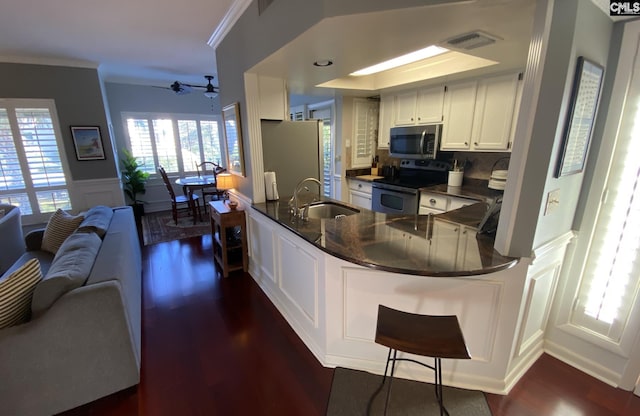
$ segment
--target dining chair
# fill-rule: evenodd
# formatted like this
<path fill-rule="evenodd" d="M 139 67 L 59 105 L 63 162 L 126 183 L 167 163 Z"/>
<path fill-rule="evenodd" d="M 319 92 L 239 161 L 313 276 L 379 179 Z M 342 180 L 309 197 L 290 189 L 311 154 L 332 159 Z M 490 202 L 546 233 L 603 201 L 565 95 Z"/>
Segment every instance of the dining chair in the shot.
<path fill-rule="evenodd" d="M 214 198 L 217 200 L 221 200 L 224 194 L 224 190 L 217 189 L 215 180 L 218 174 L 226 171 L 226 169 L 215 163 L 207 161 L 203 161 L 203 162 L 197 165 L 198 171 L 199 176 L 203 176 L 210 175 L 214 177 L 214 185 L 209 187 L 203 187 L 202 192 L 202 199 L 206 211 L 207 202 L 206 197 L 210 196 L 212 201 Z"/>
<path fill-rule="evenodd" d="M 190 195 L 176 195 L 171 183 L 165 170 L 162 166 L 158 166 L 158 171 L 160 174 L 171 198 L 172 208 L 172 214 L 176 225 L 178 225 L 178 213 L 186 210 L 191 215 L 195 215 L 194 205 L 197 209 L 199 217 L 200 215 L 199 196 L 190 192 Z M 180 205 L 187 205 L 181 209 Z"/>

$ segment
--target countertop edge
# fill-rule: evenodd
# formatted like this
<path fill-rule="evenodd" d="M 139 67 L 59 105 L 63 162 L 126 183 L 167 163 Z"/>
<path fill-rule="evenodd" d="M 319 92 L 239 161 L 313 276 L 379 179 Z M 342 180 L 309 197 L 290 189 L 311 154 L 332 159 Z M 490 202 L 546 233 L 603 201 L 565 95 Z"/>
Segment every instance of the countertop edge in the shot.
<path fill-rule="evenodd" d="M 469 277 L 485 275 L 509 269 L 518 264 L 520 260 L 519 258 L 514 258 L 510 261 L 500 265 L 487 267 L 482 269 L 463 271 L 447 271 L 439 272 L 427 270 L 413 270 L 398 268 L 372 263 L 361 261 L 329 249 L 311 240 L 298 231 L 288 226 L 285 222 L 276 219 L 259 209 L 255 205 L 251 205 L 250 207 L 275 223 L 283 227 L 316 248 L 332 256 L 350 263 L 376 270 L 415 276 L 442 277 Z"/>

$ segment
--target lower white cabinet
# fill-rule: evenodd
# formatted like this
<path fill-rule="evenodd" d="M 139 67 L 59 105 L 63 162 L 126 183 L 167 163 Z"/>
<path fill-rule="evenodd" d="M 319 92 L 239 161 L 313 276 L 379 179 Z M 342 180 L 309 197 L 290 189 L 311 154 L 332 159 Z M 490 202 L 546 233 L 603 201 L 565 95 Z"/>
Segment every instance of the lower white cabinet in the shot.
<path fill-rule="evenodd" d="M 370 210 L 371 210 L 372 206 L 372 186 L 370 182 L 352 179 L 347 182 L 349 182 L 349 202 L 354 205 Z"/>
<path fill-rule="evenodd" d="M 458 269 L 473 270 L 481 268 L 482 266 L 480 255 L 476 238 L 477 232 L 475 228 L 470 227 L 456 223 L 434 218 L 432 229 L 432 240 L 430 256 L 431 261 L 447 266 L 452 270 Z"/>
<path fill-rule="evenodd" d="M 438 214 L 457 209 L 465 206 L 474 204 L 481 201 L 473 199 L 451 196 L 427 192 L 422 191 L 420 195 L 419 204 L 419 215 Z"/>

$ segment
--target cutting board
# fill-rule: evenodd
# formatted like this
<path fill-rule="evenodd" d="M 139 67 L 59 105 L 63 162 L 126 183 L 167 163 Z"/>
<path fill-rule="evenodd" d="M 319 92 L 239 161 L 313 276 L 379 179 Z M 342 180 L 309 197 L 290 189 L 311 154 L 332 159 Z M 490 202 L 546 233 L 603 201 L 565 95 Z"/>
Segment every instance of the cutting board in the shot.
<path fill-rule="evenodd" d="M 372 181 L 376 179 L 380 179 L 384 177 L 383 176 L 369 175 L 358 175 L 360 176 L 355 176 L 355 180 L 356 179 L 367 181 Z"/>

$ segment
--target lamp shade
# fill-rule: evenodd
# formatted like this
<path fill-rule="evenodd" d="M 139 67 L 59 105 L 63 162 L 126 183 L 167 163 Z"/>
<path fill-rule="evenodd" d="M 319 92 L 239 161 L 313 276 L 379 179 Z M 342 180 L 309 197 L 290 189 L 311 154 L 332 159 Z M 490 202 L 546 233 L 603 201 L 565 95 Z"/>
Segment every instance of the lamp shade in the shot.
<path fill-rule="evenodd" d="M 228 173 L 222 173 L 216 176 L 216 187 L 219 189 L 223 189 L 225 190 L 230 189 L 234 187 L 234 182 L 233 175 L 232 175 Z"/>

